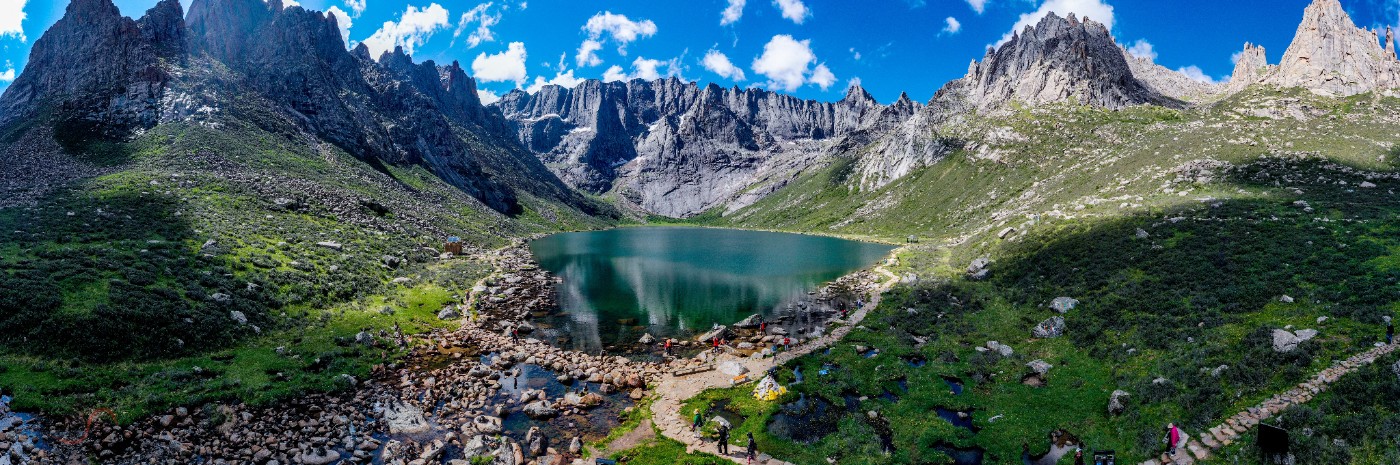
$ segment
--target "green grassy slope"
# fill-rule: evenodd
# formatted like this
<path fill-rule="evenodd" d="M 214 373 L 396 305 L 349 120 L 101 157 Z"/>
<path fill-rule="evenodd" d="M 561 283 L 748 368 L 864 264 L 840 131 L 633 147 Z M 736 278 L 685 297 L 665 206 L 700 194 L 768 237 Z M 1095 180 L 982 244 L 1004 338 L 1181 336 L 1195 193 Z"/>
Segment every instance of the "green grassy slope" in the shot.
<path fill-rule="evenodd" d="M 757 432 L 762 446 L 798 463 L 941 463 L 949 459 L 939 447 L 982 447 L 993 464 L 1019 460 L 1022 444 L 1044 453 L 1049 432 L 1062 428 L 1096 448 L 1118 450 L 1125 463 L 1144 459 L 1160 451 L 1160 430 L 1171 420 L 1195 433 L 1380 340 L 1382 316 L 1400 311 L 1400 238 L 1400 183 L 1395 178 L 1400 100 L 1365 96 L 1335 101 L 1294 91 L 1254 89 L 1211 107 L 1184 112 L 1143 107 L 1117 112 L 1066 106 L 1019 111 L 1004 123 L 973 119 L 954 128 L 975 144 L 876 191 L 852 189 L 840 160 L 803 178 L 771 197 L 727 217 L 709 216 L 705 223 L 870 236 L 894 241 L 915 233 L 922 241 L 905 249 L 895 271 L 907 278 L 863 324 L 828 354 L 814 354 L 795 361 L 807 377 L 783 403 L 804 395 L 821 397 L 840 407 L 846 398 L 868 398 L 837 422 L 838 431 L 810 445 L 773 435 L 765 423 L 779 405 L 736 401 L 730 406 L 748 418 L 738 430 Z M 1030 329 L 1053 314 L 1046 305 L 1060 295 L 1082 301 L 1068 315 L 1065 337 L 1035 340 Z M 1286 354 L 1272 350 L 1271 330 L 1289 326 L 1320 329 L 1319 337 Z M 935 408 L 971 409 L 977 432 L 960 429 L 932 414 Z M 1043 388 L 1022 384 L 1027 362 L 1039 359 L 1054 365 Z M 1369 428 L 1348 436 L 1352 444 L 1382 444 L 1389 436 L 1386 428 Z M 993 259 L 988 280 L 968 280 L 964 268 L 978 256 Z M 883 456 L 877 427 L 867 410 L 890 422 L 894 452 Z M 1118 388 L 1131 393 L 1128 411 L 1116 417 L 1106 411 L 1109 395 Z M 975 350 L 991 339 L 1014 347 L 1011 358 Z M 1339 426 L 1351 412 L 1332 407 L 1314 421 Z M 961 378 L 968 390 L 953 396 L 942 377 Z M 856 344 L 880 349 L 875 358 L 856 355 Z M 711 394 L 714 400 L 747 395 L 738 390 Z M 904 359 L 928 360 L 927 366 L 913 366 Z M 1240 464 L 1258 461 L 1243 453 Z"/>
<path fill-rule="evenodd" d="M 470 250 L 490 249 L 534 233 L 605 226 L 610 223 L 520 189 L 525 212 L 512 218 L 495 212 L 421 168 L 369 164 L 299 132 L 283 117 L 231 98 L 229 113 L 209 120 L 164 124 L 125 142 L 66 134 L 61 144 L 104 174 L 49 193 L 31 204 L 0 208 L 0 334 L 0 390 L 14 395 L 16 406 L 63 413 L 89 407 L 117 407 L 125 419 L 178 403 L 237 398 L 263 402 L 309 390 L 335 389 L 339 373 L 364 378 L 371 366 L 394 356 L 396 351 L 349 344 L 355 333 L 400 327 L 409 332 L 445 325 L 434 316 L 445 304 L 461 300 L 474 282 L 489 272 L 487 265 L 465 258 L 441 261 L 436 258 L 447 235 L 463 236 Z M 475 157 L 500 156 L 487 147 Z M 247 318 L 247 325 L 234 320 L 235 310 Z"/>

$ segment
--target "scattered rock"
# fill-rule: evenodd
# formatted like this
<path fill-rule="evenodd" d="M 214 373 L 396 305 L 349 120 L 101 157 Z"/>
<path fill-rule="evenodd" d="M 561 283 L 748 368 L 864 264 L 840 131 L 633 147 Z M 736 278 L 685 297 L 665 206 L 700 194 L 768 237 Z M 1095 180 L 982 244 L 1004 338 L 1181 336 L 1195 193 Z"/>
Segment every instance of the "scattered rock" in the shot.
<path fill-rule="evenodd" d="M 984 257 L 973 260 L 967 269 L 967 273 L 970 278 L 976 280 L 984 279 L 988 276 L 989 272 L 988 266 L 991 264 L 991 259 Z"/>
<path fill-rule="evenodd" d="M 1062 314 L 1064 314 L 1076 307 L 1079 302 L 1078 300 L 1070 297 L 1056 297 L 1050 304 L 1050 308 Z"/>
<path fill-rule="evenodd" d="M 437 317 L 441 320 L 454 320 L 459 318 L 462 316 L 456 310 L 455 306 L 449 305 L 438 312 Z"/>
<path fill-rule="evenodd" d="M 1037 338 L 1054 338 L 1063 335 L 1066 328 L 1064 317 L 1059 316 L 1054 316 L 1043 321 L 1034 328 L 1032 332 L 1033 336 Z"/>
<path fill-rule="evenodd" d="M 240 311 L 235 310 L 230 312 L 230 317 L 236 322 L 241 325 L 246 325 L 249 321 L 245 314 Z"/>
<path fill-rule="evenodd" d="M 1127 409 L 1126 399 L 1131 395 L 1127 392 L 1122 390 L 1115 390 L 1111 394 L 1107 409 L 1110 415 L 1120 415 Z"/>
<path fill-rule="evenodd" d="M 1054 366 L 1043 360 L 1037 359 L 1025 364 L 1033 372 L 1039 375 L 1045 375 Z"/>

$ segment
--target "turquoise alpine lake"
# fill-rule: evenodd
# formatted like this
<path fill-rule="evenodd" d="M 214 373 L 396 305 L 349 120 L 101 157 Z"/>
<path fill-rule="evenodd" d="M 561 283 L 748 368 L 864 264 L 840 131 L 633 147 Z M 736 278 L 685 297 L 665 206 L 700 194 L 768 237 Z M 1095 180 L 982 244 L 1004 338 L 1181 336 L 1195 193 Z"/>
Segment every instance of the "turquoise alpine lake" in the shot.
<path fill-rule="evenodd" d="M 533 241 L 529 247 L 541 266 L 561 280 L 556 285 L 561 314 L 544 320 L 547 337 L 566 339 L 573 348 L 593 352 L 636 342 L 644 333 L 657 337 L 690 337 L 719 325 L 729 325 L 753 314 L 774 315 L 797 306 L 808 308 L 803 299 L 822 284 L 876 263 L 894 248 L 887 245 L 820 236 L 728 229 L 676 227 L 637 227 L 599 231 L 556 234 Z"/>

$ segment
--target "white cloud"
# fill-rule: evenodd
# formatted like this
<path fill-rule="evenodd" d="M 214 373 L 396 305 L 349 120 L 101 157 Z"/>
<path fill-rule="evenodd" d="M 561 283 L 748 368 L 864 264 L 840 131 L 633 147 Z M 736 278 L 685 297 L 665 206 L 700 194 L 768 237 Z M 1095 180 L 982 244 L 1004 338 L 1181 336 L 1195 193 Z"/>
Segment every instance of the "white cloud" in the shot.
<path fill-rule="evenodd" d="M 296 0 L 283 0 L 283 6 L 284 8 L 288 8 L 296 6 L 301 6 L 299 2 Z"/>
<path fill-rule="evenodd" d="M 650 20 L 633 21 L 624 15 L 614 14 L 609 11 L 594 14 L 582 28 L 589 33 L 589 39 L 600 42 L 604 34 L 610 35 L 618 44 L 618 54 L 626 55 L 625 47 L 629 43 L 638 39 L 654 35 L 658 31 L 656 24 Z"/>
<path fill-rule="evenodd" d="M 603 82 L 609 82 L 625 80 L 627 79 L 627 75 L 620 66 L 614 65 L 608 68 L 604 73 L 603 78 Z"/>
<path fill-rule="evenodd" d="M 11 37 L 15 38 L 22 42 L 27 42 L 27 38 L 24 33 L 22 23 L 27 17 L 24 10 L 27 0 L 5 0 L 0 2 L 0 38 Z"/>
<path fill-rule="evenodd" d="M 485 89 L 478 89 L 477 91 L 479 99 L 483 105 L 488 105 L 500 100 L 500 95 Z"/>
<path fill-rule="evenodd" d="M 989 0 L 967 0 L 969 5 L 977 14 L 981 14 L 985 12 L 985 7 Z"/>
<path fill-rule="evenodd" d="M 1114 8 L 1103 0 L 1046 0 L 1033 12 L 1021 14 L 1018 20 L 1010 30 L 996 44 L 1001 44 L 1009 41 L 1013 34 L 1037 23 L 1052 12 L 1063 18 L 1072 12 L 1081 20 L 1088 18 L 1102 24 L 1111 31 L 1114 26 Z"/>
<path fill-rule="evenodd" d="M 1135 57 L 1145 59 L 1149 61 L 1155 61 L 1158 55 L 1155 51 L 1153 45 L 1144 39 L 1138 39 L 1129 46 L 1128 53 Z"/>
<path fill-rule="evenodd" d="M 803 4 L 801 0 L 773 0 L 773 4 L 780 9 L 783 17 L 791 20 L 797 24 L 802 24 L 805 20 L 811 14 L 810 9 Z"/>
<path fill-rule="evenodd" d="M 349 30 L 352 25 L 352 21 L 351 16 L 337 6 L 331 6 L 326 11 L 327 14 L 335 17 L 336 21 L 341 33 L 343 39 L 348 45 L 349 41 Z"/>
<path fill-rule="evenodd" d="M 703 58 L 702 63 L 705 68 L 727 79 L 735 81 L 744 81 L 746 78 L 742 69 L 734 65 L 727 56 L 716 50 L 712 49 L 707 52 Z"/>
<path fill-rule="evenodd" d="M 1236 51 L 1231 55 L 1230 60 L 1232 64 L 1237 64 L 1241 57 L 1242 57 L 1243 51 Z"/>
<path fill-rule="evenodd" d="M 471 66 L 474 78 L 483 82 L 499 82 L 510 81 L 515 83 L 518 87 L 527 80 L 526 67 L 526 48 L 522 42 L 511 42 L 506 51 L 489 55 L 483 52 L 474 59 Z"/>
<path fill-rule="evenodd" d="M 354 17 L 358 18 L 361 13 L 365 10 L 367 0 L 345 0 L 344 4 L 348 8 L 353 12 Z"/>
<path fill-rule="evenodd" d="M 862 85 L 862 81 L 860 77 L 854 77 L 847 81 L 846 89 L 848 90 L 854 87 L 858 87 Z"/>
<path fill-rule="evenodd" d="M 640 79 L 650 81 L 665 77 L 680 76 L 682 69 L 679 57 L 664 61 L 639 57 L 632 62 L 632 72 L 626 74 L 621 66 L 614 65 L 605 70 L 603 80 L 607 82 Z M 664 73 L 660 69 L 663 65 L 667 68 Z"/>
<path fill-rule="evenodd" d="M 528 2 L 524 1 L 521 1 L 518 5 L 519 10 L 524 10 L 528 8 Z"/>
<path fill-rule="evenodd" d="M 454 39 L 458 37 L 469 28 L 475 22 L 476 28 L 468 34 L 467 43 L 469 48 L 473 48 L 483 42 L 493 42 L 495 38 L 491 27 L 499 23 L 503 14 L 498 10 L 494 15 L 488 12 L 494 3 L 483 3 L 461 15 L 456 30 L 453 35 Z"/>
<path fill-rule="evenodd" d="M 1205 74 L 1198 66 L 1190 65 L 1176 70 L 1189 78 L 1196 81 L 1208 84 L 1214 84 L 1218 83 L 1215 79 Z"/>
<path fill-rule="evenodd" d="M 438 30 L 450 26 L 447 10 L 436 3 L 432 3 L 428 7 L 420 9 L 412 5 L 408 6 L 398 22 L 386 21 L 381 28 L 363 42 L 369 49 L 372 57 L 377 57 L 383 53 L 392 50 L 397 46 L 402 46 L 406 54 L 412 54 L 417 46 L 422 44 Z"/>
<path fill-rule="evenodd" d="M 950 16 L 945 19 L 946 24 L 942 31 L 943 34 L 956 34 L 960 31 L 962 26 L 960 22 L 955 18 Z"/>
<path fill-rule="evenodd" d="M 822 64 L 818 64 L 814 69 L 809 80 L 809 82 L 818 86 L 824 91 L 837 81 L 835 76 L 827 67 L 824 63 Z"/>
<path fill-rule="evenodd" d="M 576 57 L 576 62 L 580 67 L 585 66 L 596 66 L 602 63 L 596 52 L 602 48 L 601 42 L 590 39 L 586 39 L 581 44 L 578 49 Z"/>
<path fill-rule="evenodd" d="M 862 54 L 858 51 L 857 51 L 853 47 L 849 49 L 849 51 L 853 55 L 853 59 L 858 61 L 862 59 Z"/>
<path fill-rule="evenodd" d="M 775 35 L 764 47 L 763 53 L 752 62 L 751 69 L 755 72 L 768 78 L 766 87 L 791 92 L 805 84 L 815 84 L 824 89 L 828 88 L 837 79 L 824 64 L 817 64 L 817 58 L 810 48 L 810 40 L 797 41 L 789 35 Z M 815 63 L 817 68 L 810 68 Z"/>
<path fill-rule="evenodd" d="M 728 6 L 723 10 L 720 25 L 726 25 L 737 22 L 741 19 L 746 2 L 746 0 L 728 0 Z"/>
<path fill-rule="evenodd" d="M 0 73 L 0 82 L 9 82 L 13 81 L 16 77 L 16 71 L 14 68 L 10 68 Z"/>
<path fill-rule="evenodd" d="M 584 79 L 575 77 L 572 70 L 567 70 L 562 73 L 557 73 L 551 80 L 545 80 L 543 76 L 537 76 L 533 84 L 526 88 L 526 91 L 533 94 L 546 85 L 556 85 L 567 88 L 572 88 L 583 82 Z"/>

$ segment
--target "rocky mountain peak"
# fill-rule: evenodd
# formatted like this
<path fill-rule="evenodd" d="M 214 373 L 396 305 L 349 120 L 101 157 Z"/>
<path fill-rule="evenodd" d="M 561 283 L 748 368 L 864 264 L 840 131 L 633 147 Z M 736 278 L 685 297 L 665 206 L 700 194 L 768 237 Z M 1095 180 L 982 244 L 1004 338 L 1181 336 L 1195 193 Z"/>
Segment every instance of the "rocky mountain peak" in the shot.
<path fill-rule="evenodd" d="M 1259 82 L 1269 74 L 1270 68 L 1267 62 L 1265 47 L 1246 42 L 1236 62 L 1228 88 L 1231 93 L 1236 92 L 1252 84 Z"/>
<path fill-rule="evenodd" d="M 1224 85 L 1197 81 L 1178 71 L 1169 69 L 1158 64 L 1150 57 L 1140 57 L 1132 55 L 1126 48 L 1119 47 L 1132 72 L 1132 76 L 1153 91 L 1165 96 L 1182 101 L 1197 102 L 1219 95 L 1224 88 Z"/>
<path fill-rule="evenodd" d="M 1307 7 L 1293 40 L 1279 64 L 1263 81 L 1281 87 L 1303 87 L 1321 95 L 1346 96 L 1376 90 L 1392 89 L 1400 85 L 1400 65 L 1393 52 L 1392 38 L 1388 32 L 1387 47 L 1383 49 L 1377 32 L 1357 27 L 1337 0 L 1316 0 Z"/>
<path fill-rule="evenodd" d="M 858 84 L 850 87 L 841 101 L 842 102 L 859 106 L 874 106 L 876 103 L 875 99 L 863 88 Z"/>
<path fill-rule="evenodd" d="M 965 77 L 945 85 L 935 97 L 954 101 L 954 105 L 983 111 L 999 109 L 1013 101 L 1034 105 L 1074 99 L 1083 104 L 1115 109 L 1138 104 L 1156 104 L 1179 107 L 1182 103 L 1150 89 L 1134 77 L 1128 62 L 1106 27 L 1097 22 L 1072 16 L 1062 17 L 1052 13 L 1041 19 L 1036 25 L 1028 27 L 997 48 L 990 50 L 984 59 L 971 65 Z"/>

